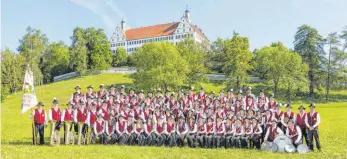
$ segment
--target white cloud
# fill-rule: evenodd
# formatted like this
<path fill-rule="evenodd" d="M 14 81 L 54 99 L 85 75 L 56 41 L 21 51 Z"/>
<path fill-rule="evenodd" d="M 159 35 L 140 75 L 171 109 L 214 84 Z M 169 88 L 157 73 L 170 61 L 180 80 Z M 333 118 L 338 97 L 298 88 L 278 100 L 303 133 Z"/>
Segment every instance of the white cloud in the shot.
<path fill-rule="evenodd" d="M 125 16 L 123 12 L 119 9 L 116 3 L 112 0 L 69 0 L 73 3 L 77 5 L 85 8 L 91 11 L 95 14 L 99 16 L 109 31 L 111 31 L 120 23 L 120 19 L 124 17 L 125 19 Z"/>

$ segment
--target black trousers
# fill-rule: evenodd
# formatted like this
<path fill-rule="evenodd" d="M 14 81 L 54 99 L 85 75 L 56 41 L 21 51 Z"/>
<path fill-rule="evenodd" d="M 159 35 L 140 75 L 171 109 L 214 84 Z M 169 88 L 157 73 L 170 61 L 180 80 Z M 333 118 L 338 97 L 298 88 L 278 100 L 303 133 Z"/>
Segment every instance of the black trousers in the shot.
<path fill-rule="evenodd" d="M 144 144 L 148 146 L 151 146 L 152 142 L 152 138 L 151 134 L 144 133 L 143 136 L 144 134 L 145 139 L 145 143 Z"/>
<path fill-rule="evenodd" d="M 314 138 L 316 142 L 316 146 L 318 150 L 319 149 L 320 151 L 321 147 L 319 137 L 318 130 L 316 129 L 312 130 L 308 130 L 308 133 L 309 145 L 308 145 L 310 150 L 314 150 L 313 139 Z"/>
<path fill-rule="evenodd" d="M 247 147 L 247 142 L 245 138 L 240 136 L 238 136 L 234 138 L 234 144 L 236 148 L 243 148 Z"/>
<path fill-rule="evenodd" d="M 40 137 L 39 144 L 42 145 L 44 144 L 44 124 L 35 124 L 35 132 L 36 136 L 35 136 L 37 139 L 37 135 L 38 133 Z M 37 141 L 36 144 L 38 144 Z"/>
<path fill-rule="evenodd" d="M 167 135 L 166 140 L 166 146 L 171 147 L 173 147 L 175 144 L 176 138 L 177 138 L 175 133 L 174 133 Z"/>
<path fill-rule="evenodd" d="M 107 136 L 110 137 L 110 141 L 107 143 L 114 144 L 116 143 L 117 135 L 116 134 L 112 134 Z"/>
<path fill-rule="evenodd" d="M 200 147 L 203 148 L 205 147 L 205 135 L 201 134 L 200 134 L 196 136 L 197 139 Z"/>
<path fill-rule="evenodd" d="M 145 139 L 144 135 L 140 134 L 137 134 L 135 133 L 131 135 L 132 139 L 132 141 L 131 145 L 135 145 L 136 144 L 140 146 L 143 146 L 144 144 Z"/>
<path fill-rule="evenodd" d="M 209 134 L 205 136 L 206 142 L 207 149 L 208 148 L 212 148 L 213 147 L 213 143 L 214 135 L 213 134 Z"/>
<path fill-rule="evenodd" d="M 225 138 L 225 148 L 229 148 L 233 147 L 233 139 L 232 135 L 226 135 Z"/>
<path fill-rule="evenodd" d="M 217 148 L 224 146 L 225 146 L 225 137 L 222 135 L 215 135 L 214 140 L 214 147 Z"/>
<path fill-rule="evenodd" d="M 180 147 L 183 147 L 184 145 L 184 139 L 186 138 L 186 134 L 182 134 L 178 135 L 177 141 L 177 145 Z"/>
<path fill-rule="evenodd" d="M 106 145 L 107 143 L 107 139 L 106 141 L 107 137 L 107 134 L 103 133 L 102 133 L 98 135 L 100 142 L 100 144 L 102 144 Z"/>
<path fill-rule="evenodd" d="M 256 148 L 259 149 L 261 148 L 261 140 L 260 142 L 261 136 L 259 135 L 255 135 L 251 137 L 251 141 Z"/>
<path fill-rule="evenodd" d="M 118 134 L 120 133 L 116 132 L 117 139 L 115 140 L 121 145 L 125 145 L 128 137 L 127 134 L 123 133 L 124 134 Z"/>
<path fill-rule="evenodd" d="M 195 145 L 195 134 L 188 134 L 187 136 L 188 142 L 188 146 L 192 148 L 193 148 L 197 147 Z"/>
<path fill-rule="evenodd" d="M 302 138 L 305 139 L 306 145 L 309 145 L 308 134 L 308 129 L 307 131 L 306 127 L 302 127 L 304 128 L 300 128 L 302 133 Z"/>

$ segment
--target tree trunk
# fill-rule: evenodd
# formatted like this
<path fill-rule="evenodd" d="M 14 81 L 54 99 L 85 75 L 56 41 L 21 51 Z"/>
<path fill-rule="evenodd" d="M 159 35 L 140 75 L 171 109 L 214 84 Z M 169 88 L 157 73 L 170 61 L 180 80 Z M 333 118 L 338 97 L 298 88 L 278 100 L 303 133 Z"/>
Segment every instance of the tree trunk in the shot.
<path fill-rule="evenodd" d="M 309 96 L 312 98 L 314 98 L 314 82 L 315 84 L 314 78 L 314 74 L 312 69 L 311 67 L 308 73 L 309 78 L 310 82 L 309 91 Z"/>
<path fill-rule="evenodd" d="M 240 89 L 240 76 L 237 76 L 237 79 L 236 84 L 238 89 Z"/>
<path fill-rule="evenodd" d="M 274 79 L 274 95 L 276 95 L 278 87 L 279 79 L 278 77 L 275 81 Z"/>
<path fill-rule="evenodd" d="M 326 92 L 326 99 L 327 103 L 329 100 L 329 96 L 330 82 L 330 70 L 331 56 L 331 44 L 330 42 L 329 55 L 328 62 L 328 66 L 327 70 L 328 68 L 327 75 L 328 73 L 327 77 Z"/>

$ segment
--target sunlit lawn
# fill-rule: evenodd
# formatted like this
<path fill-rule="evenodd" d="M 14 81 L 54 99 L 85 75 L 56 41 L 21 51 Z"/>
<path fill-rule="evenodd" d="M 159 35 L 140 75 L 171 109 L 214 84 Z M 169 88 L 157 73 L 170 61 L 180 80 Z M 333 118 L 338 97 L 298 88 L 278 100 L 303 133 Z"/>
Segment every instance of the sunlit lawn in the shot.
<path fill-rule="evenodd" d="M 317 103 L 317 109 L 321 114 L 322 122 L 319 128 L 320 132 L 321 143 L 323 147 L 323 152 L 314 152 L 303 155 L 297 154 L 282 154 L 252 150 L 224 149 L 178 148 L 125 146 L 111 145 L 104 146 L 100 145 L 74 146 L 68 146 L 62 145 L 53 147 L 49 146 L 33 146 L 31 143 L 31 121 L 29 118 L 29 113 L 19 116 L 22 94 L 18 93 L 7 98 L 5 102 L 1 104 L 1 157 L 4 158 L 118 158 L 211 158 L 303 158 L 347 158 L 347 102 L 323 104 Z M 100 75 L 74 79 L 55 83 L 35 88 L 38 94 L 38 98 L 46 104 L 45 109 L 48 110 L 53 97 L 57 97 L 63 105 L 68 101 L 75 85 L 79 84 L 85 92 L 87 86 L 91 83 L 95 87 L 102 83 L 107 85 L 114 84 L 130 84 L 131 80 L 124 75 L 120 74 L 100 74 Z M 225 86 L 210 84 L 204 84 L 205 88 L 208 92 L 212 90 L 217 92 Z M 47 144 L 48 142 L 49 132 L 47 127 L 45 133 Z M 297 105 L 294 105 L 294 110 L 297 111 Z"/>

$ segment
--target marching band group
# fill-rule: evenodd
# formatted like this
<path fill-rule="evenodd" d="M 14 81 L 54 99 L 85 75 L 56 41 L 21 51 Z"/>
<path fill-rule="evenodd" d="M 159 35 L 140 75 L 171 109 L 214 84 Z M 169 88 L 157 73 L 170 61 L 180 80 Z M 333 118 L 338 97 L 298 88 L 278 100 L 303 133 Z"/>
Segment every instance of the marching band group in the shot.
<path fill-rule="evenodd" d="M 102 144 L 111 144 L 149 146 L 155 145 L 172 147 L 177 146 L 182 147 L 187 143 L 188 147 L 219 148 L 253 148 L 260 149 L 262 143 L 272 142 L 278 134 L 284 134 L 290 138 L 294 146 L 302 144 L 304 139 L 309 148 L 313 151 L 313 139 L 315 139 L 317 150 L 321 148 L 318 133 L 318 126 L 320 122 L 320 115 L 315 110 L 315 103 L 309 104 L 310 112 L 305 112 L 305 106 L 300 106 L 298 114 L 293 113 L 290 104 L 285 104 L 286 112 L 281 112 L 280 104 L 275 101 L 273 93 L 267 98 L 261 89 L 258 97 L 252 94 L 252 89 L 248 87 L 245 94 L 240 89 L 235 95 L 233 89 L 229 89 L 226 93 L 222 89 L 217 97 L 213 91 L 206 95 L 202 86 L 198 94 L 194 94 L 192 87 L 186 94 L 182 89 L 176 94 L 166 89 L 164 93 L 159 89 L 155 92 L 149 91 L 146 96 L 143 90 L 136 93 L 132 88 L 127 95 L 123 84 L 118 91 L 113 84 L 108 91 L 102 83 L 98 91 L 94 91 L 92 86 L 87 86 L 87 93 L 81 93 L 81 86 L 76 86 L 66 109 L 62 111 L 59 107 L 58 99 L 53 99 L 53 106 L 48 113 L 48 120 L 45 112 L 42 108 L 43 103 L 39 102 L 36 109 L 31 113 L 34 120 L 33 131 L 34 144 L 36 144 L 37 132 L 40 136 L 39 144 L 44 144 L 44 128 L 48 121 L 52 122 L 51 135 L 51 144 L 60 144 L 60 127 L 64 126 L 65 144 L 73 144 L 77 132 L 77 144 L 95 143 L 98 141 Z"/>

